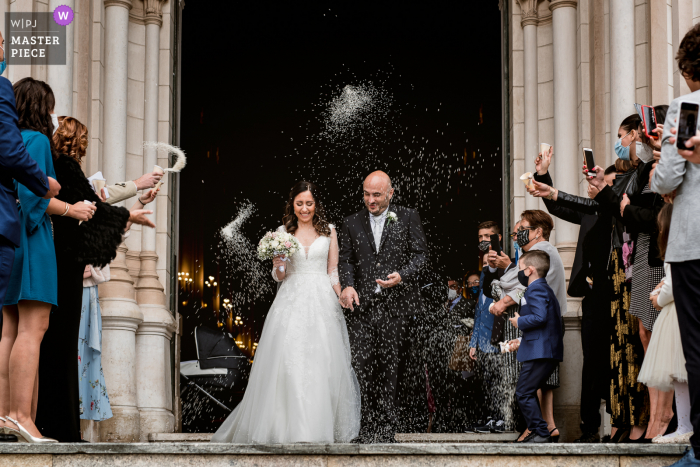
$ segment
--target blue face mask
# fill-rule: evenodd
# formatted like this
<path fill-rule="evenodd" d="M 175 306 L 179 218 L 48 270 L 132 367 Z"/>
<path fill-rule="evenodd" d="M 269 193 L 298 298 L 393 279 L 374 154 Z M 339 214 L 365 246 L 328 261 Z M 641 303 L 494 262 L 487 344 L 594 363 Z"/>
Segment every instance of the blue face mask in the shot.
<path fill-rule="evenodd" d="M 513 243 L 515 259 L 516 265 L 518 261 L 521 253 L 521 248 L 518 243 L 517 241 L 513 241 Z"/>
<path fill-rule="evenodd" d="M 473 286 L 470 288 L 471 294 L 475 296 L 479 294 L 480 290 L 480 287 L 478 286 Z"/>
<path fill-rule="evenodd" d="M 629 135 L 631 131 L 627 133 L 627 134 L 616 141 L 614 149 L 617 156 L 622 160 L 630 160 L 630 146 L 623 146 L 622 139 Z"/>

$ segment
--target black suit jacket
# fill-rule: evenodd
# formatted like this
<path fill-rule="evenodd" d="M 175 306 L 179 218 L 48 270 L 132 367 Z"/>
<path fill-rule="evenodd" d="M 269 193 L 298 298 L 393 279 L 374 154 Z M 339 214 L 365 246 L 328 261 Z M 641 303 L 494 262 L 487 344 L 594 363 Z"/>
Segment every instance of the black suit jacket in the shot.
<path fill-rule="evenodd" d="M 369 211 L 365 209 L 345 219 L 339 235 L 340 249 L 339 274 L 342 287 L 354 287 L 359 296 L 361 313 L 371 313 L 379 307 L 393 316 L 414 314 L 423 310 L 422 300 L 419 290 L 418 275 L 428 264 L 428 247 L 419 214 L 416 210 L 395 205 L 391 205 L 388 210 L 397 214 L 398 220 L 391 223 L 387 218 L 378 253 L 370 224 Z M 397 286 L 375 293 L 378 279 L 386 280 L 387 276 L 397 271 L 403 281 Z"/>

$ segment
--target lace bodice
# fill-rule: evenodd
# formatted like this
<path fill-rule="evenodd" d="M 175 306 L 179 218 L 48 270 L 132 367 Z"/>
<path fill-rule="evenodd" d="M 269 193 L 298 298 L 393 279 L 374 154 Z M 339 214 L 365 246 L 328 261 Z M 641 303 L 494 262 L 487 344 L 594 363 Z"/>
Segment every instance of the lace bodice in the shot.
<path fill-rule="evenodd" d="M 302 249 L 292 256 L 285 264 L 286 276 L 294 274 L 325 274 L 329 276 L 332 285 L 339 284 L 337 267 L 339 257 L 337 236 L 334 226 L 331 225 L 331 237 L 320 236 L 313 241 L 311 245 L 302 245 Z M 284 232 L 284 226 L 280 226 L 277 231 Z M 273 278 L 278 281 L 274 268 L 273 270 Z"/>

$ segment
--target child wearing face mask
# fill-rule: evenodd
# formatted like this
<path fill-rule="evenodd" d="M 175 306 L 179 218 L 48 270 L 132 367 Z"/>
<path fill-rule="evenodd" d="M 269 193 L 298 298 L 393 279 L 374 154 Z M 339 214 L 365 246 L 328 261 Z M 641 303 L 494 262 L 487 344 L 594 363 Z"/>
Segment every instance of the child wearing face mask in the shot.
<path fill-rule="evenodd" d="M 530 432 L 522 442 L 527 443 L 551 443 L 552 439 L 547 423 L 543 418 L 537 396 L 538 389 L 542 388 L 563 357 L 563 332 L 559 302 L 552 288 L 547 284 L 546 277 L 550 267 L 550 257 L 546 252 L 539 250 L 532 250 L 523 254 L 519 262 L 518 280 L 527 289 L 521 301 L 520 314 L 516 313 L 510 320 L 511 324 L 522 331 L 522 339 L 519 344 L 512 342 L 518 349 L 517 360 L 523 364 L 520 372 L 516 389 L 516 397 L 522 414 Z"/>

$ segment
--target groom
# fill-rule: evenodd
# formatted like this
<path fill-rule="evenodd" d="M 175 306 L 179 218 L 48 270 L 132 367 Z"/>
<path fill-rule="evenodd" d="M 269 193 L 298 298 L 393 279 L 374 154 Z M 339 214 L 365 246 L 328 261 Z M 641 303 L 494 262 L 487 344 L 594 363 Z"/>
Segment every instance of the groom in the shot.
<path fill-rule="evenodd" d="M 362 443 L 393 442 L 398 423 L 396 402 L 398 378 L 407 350 L 406 340 L 411 316 L 422 311 L 422 302 L 416 278 L 420 270 L 427 266 L 428 252 L 426 239 L 418 212 L 412 209 L 390 204 L 394 191 L 387 173 L 377 171 L 367 177 L 363 185 L 365 209 L 345 219 L 341 230 L 339 272 L 343 290 L 339 300 L 346 314 L 354 368 L 359 381 L 362 398 L 362 426 L 357 441 Z"/>

